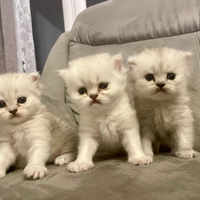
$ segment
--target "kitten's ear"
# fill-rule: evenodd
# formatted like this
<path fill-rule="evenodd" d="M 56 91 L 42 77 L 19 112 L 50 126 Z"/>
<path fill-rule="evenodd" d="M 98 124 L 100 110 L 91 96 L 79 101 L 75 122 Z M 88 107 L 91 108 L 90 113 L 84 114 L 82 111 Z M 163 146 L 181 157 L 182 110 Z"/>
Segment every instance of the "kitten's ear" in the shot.
<path fill-rule="evenodd" d="M 131 70 L 132 69 L 137 65 L 137 64 L 136 60 L 138 59 L 134 56 L 130 56 L 127 60 L 128 64 Z"/>
<path fill-rule="evenodd" d="M 121 54 L 116 54 L 118 55 L 115 55 L 112 57 L 113 61 L 114 68 L 118 71 L 121 72 L 123 67 L 122 64 L 123 58 Z"/>
<path fill-rule="evenodd" d="M 29 77 L 32 82 L 38 83 L 40 80 L 40 74 L 38 72 L 35 72 L 28 74 Z"/>
<path fill-rule="evenodd" d="M 189 58 L 194 54 L 191 52 L 182 52 L 183 57 L 187 59 L 188 58 Z"/>
<path fill-rule="evenodd" d="M 42 84 L 40 82 L 40 74 L 37 72 L 32 72 L 34 73 L 29 73 L 28 76 L 32 83 L 35 84 L 35 87 L 41 90 L 42 88 Z"/>
<path fill-rule="evenodd" d="M 67 69 L 63 69 L 58 71 L 59 74 L 63 79 L 64 80 L 68 79 L 69 70 Z"/>

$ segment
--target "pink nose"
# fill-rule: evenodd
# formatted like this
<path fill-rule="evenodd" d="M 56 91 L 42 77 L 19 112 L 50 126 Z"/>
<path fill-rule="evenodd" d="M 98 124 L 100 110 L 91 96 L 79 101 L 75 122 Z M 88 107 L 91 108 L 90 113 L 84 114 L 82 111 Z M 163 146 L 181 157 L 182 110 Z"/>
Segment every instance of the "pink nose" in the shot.
<path fill-rule="evenodd" d="M 97 95 L 90 95 L 90 98 L 94 100 L 99 96 Z"/>

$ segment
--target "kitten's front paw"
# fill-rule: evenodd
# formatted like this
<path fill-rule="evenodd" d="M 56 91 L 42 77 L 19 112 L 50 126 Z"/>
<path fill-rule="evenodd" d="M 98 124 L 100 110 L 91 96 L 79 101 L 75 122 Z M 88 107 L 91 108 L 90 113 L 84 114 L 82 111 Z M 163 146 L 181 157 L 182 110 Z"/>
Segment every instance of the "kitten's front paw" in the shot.
<path fill-rule="evenodd" d="M 152 163 L 153 161 L 153 157 L 149 155 L 145 155 L 141 157 L 133 157 L 128 159 L 128 162 L 134 165 L 147 165 Z"/>
<path fill-rule="evenodd" d="M 72 160 L 73 162 L 73 159 L 71 155 L 65 154 L 63 155 L 62 155 L 56 158 L 54 162 L 55 165 L 64 165 L 70 163 Z"/>
<path fill-rule="evenodd" d="M 198 156 L 199 155 L 198 152 L 197 152 L 193 150 L 189 150 L 185 151 L 179 151 L 175 152 L 175 155 L 180 158 L 183 159 L 190 159 Z"/>
<path fill-rule="evenodd" d="M 94 167 L 94 166 L 93 162 L 75 162 L 77 161 L 69 163 L 68 167 L 68 171 L 76 173 L 79 172 L 83 172 L 88 170 Z"/>
<path fill-rule="evenodd" d="M 39 179 L 45 177 L 47 174 L 47 168 L 45 166 L 37 165 L 27 165 L 24 170 L 23 172 L 25 176 L 25 178 L 30 179 Z"/>
<path fill-rule="evenodd" d="M 0 178 L 2 178 L 6 176 L 6 171 L 2 170 L 0 170 Z"/>

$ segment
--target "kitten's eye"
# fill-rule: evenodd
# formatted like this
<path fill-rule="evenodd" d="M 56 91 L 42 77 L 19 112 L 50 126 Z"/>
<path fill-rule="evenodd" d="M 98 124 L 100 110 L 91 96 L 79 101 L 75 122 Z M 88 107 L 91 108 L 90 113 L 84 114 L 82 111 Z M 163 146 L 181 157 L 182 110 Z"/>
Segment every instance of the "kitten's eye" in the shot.
<path fill-rule="evenodd" d="M 176 76 L 174 73 L 168 73 L 167 75 L 167 79 L 172 80 L 174 80 Z"/>
<path fill-rule="evenodd" d="M 108 83 L 100 83 L 99 85 L 99 89 L 106 89 L 108 87 Z"/>
<path fill-rule="evenodd" d="M 145 77 L 146 80 L 149 81 L 153 81 L 151 80 L 155 81 L 154 75 L 152 74 L 147 74 Z"/>
<path fill-rule="evenodd" d="M 26 101 L 26 97 L 21 97 L 19 98 L 18 98 L 17 102 L 20 104 L 24 104 Z"/>
<path fill-rule="evenodd" d="M 0 108 L 2 108 L 6 107 L 6 103 L 4 101 L 0 101 Z"/>
<path fill-rule="evenodd" d="M 87 92 L 86 88 L 82 87 L 84 88 L 81 88 L 78 90 L 79 94 L 83 95 L 83 94 L 87 93 Z"/>

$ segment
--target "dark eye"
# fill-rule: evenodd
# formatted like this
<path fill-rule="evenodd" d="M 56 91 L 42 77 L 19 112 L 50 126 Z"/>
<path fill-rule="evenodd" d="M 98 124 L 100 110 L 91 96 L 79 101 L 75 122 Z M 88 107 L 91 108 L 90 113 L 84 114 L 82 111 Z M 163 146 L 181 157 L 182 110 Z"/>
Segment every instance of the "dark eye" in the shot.
<path fill-rule="evenodd" d="M 154 76 L 153 74 L 147 74 L 145 77 L 146 80 L 149 81 L 153 81 L 151 80 L 155 81 Z"/>
<path fill-rule="evenodd" d="M 4 101 L 0 101 L 0 108 L 2 108 L 6 107 L 6 103 Z"/>
<path fill-rule="evenodd" d="M 99 86 L 100 89 L 106 89 L 108 87 L 108 83 L 100 83 Z"/>
<path fill-rule="evenodd" d="M 167 79 L 172 80 L 174 80 L 176 76 L 174 73 L 168 73 L 167 75 Z"/>
<path fill-rule="evenodd" d="M 84 88 L 81 88 L 78 90 L 79 94 L 83 95 L 83 94 L 87 93 L 87 92 L 86 88 L 82 87 Z"/>
<path fill-rule="evenodd" d="M 26 97 L 21 97 L 19 98 L 18 98 L 17 102 L 20 104 L 24 104 L 26 101 Z"/>

